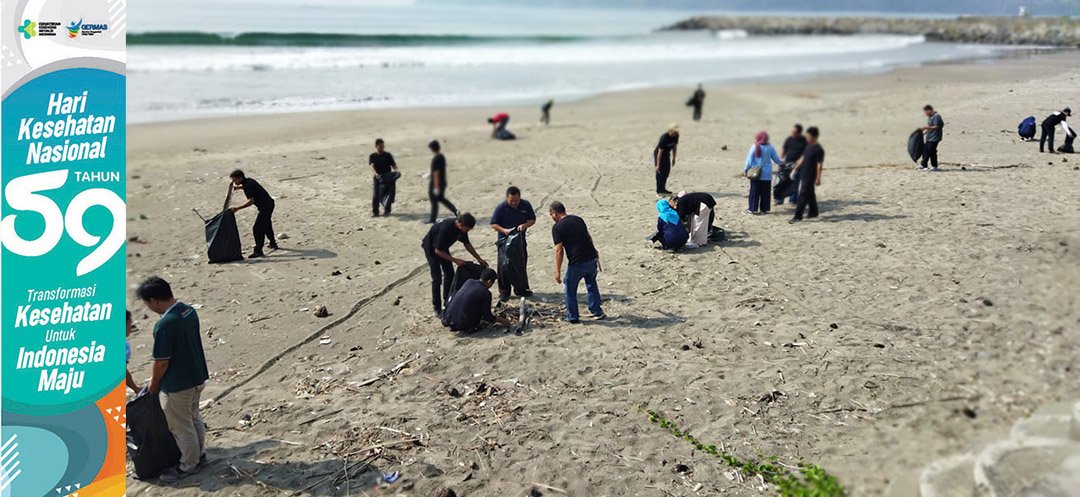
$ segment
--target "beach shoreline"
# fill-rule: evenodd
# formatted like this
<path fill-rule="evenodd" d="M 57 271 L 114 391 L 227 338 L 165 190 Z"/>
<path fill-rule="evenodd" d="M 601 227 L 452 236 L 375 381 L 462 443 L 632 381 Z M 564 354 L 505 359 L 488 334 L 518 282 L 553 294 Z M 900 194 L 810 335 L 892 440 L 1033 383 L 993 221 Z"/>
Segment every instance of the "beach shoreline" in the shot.
<path fill-rule="evenodd" d="M 459 495 L 524 495 L 539 483 L 575 495 L 661 495 L 695 489 L 728 495 L 760 495 L 751 482 L 728 478 L 722 466 L 651 425 L 638 406 L 662 412 L 703 440 L 747 456 L 776 455 L 784 464 L 812 461 L 837 474 L 853 495 L 878 495 L 935 458 L 969 449 L 980 438 L 1000 432 L 1041 404 L 1068 400 L 1079 345 L 1070 335 L 1078 308 L 1080 225 L 1080 158 L 1041 155 L 1016 137 L 1016 124 L 1029 114 L 1041 117 L 1068 104 L 1080 75 L 1080 52 L 1066 51 L 989 63 L 926 65 L 870 75 L 842 75 L 795 82 L 708 86 L 703 121 L 694 124 L 684 103 L 692 87 L 605 93 L 554 107 L 551 127 L 539 125 L 539 107 L 356 110 L 214 118 L 128 125 L 128 284 L 156 274 L 170 281 L 179 299 L 198 307 L 212 379 L 206 388 L 210 467 L 176 488 L 131 480 L 129 493 L 143 495 L 269 495 L 279 490 L 314 495 L 431 495 L 450 487 Z M 494 260 L 494 233 L 485 228 L 488 216 L 512 183 L 541 211 L 530 244 L 534 307 L 554 317 L 561 297 L 553 277 L 546 205 L 557 199 L 588 222 L 605 264 L 599 279 L 610 321 L 579 326 L 539 319 L 522 337 L 496 330 L 466 337 L 450 334 L 430 316 L 428 273 L 419 245 L 426 230 L 428 141 L 439 138 L 449 162 L 448 199 L 480 219 L 472 240 L 485 258 Z M 767 216 L 744 216 L 746 185 L 739 173 L 755 131 L 766 129 L 778 144 L 794 122 L 821 127 L 826 156 L 819 220 L 788 226 L 786 205 Z M 670 188 L 711 192 L 717 200 L 717 222 L 731 237 L 719 246 L 672 255 L 644 243 L 656 220 L 649 153 L 671 122 L 681 123 L 683 136 Z M 206 265 L 202 223 L 190 209 L 212 212 L 220 206 L 233 168 L 241 168 L 276 197 L 275 229 L 289 235 L 267 259 L 222 265 Z M 371 219 L 368 156 L 380 136 L 403 170 L 394 217 Z M 918 174 L 903 148 L 909 133 L 926 122 L 921 110 L 928 102 L 942 112 L 947 124 L 941 155 L 944 173 Z M 139 381 L 149 375 L 152 315 L 131 297 L 136 322 L 131 369 Z M 492 141 L 486 118 L 497 111 L 510 112 L 514 142 Z M 250 248 L 252 213 L 237 216 L 244 249 Z M 399 471 L 404 479 L 394 486 L 378 483 L 382 471 Z M 319 304 L 329 308 L 328 319 L 311 315 Z"/>

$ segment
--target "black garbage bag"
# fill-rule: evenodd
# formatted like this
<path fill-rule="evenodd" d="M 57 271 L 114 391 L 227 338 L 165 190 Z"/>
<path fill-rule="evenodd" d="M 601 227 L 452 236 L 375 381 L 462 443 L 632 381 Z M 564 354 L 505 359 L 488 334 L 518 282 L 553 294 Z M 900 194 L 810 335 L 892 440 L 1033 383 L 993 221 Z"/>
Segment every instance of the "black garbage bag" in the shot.
<path fill-rule="evenodd" d="M 380 192 L 379 197 L 380 203 L 384 209 L 390 209 L 396 198 L 396 182 L 401 178 L 401 173 L 395 170 L 379 175 Z"/>
<path fill-rule="evenodd" d="M 165 415 L 161 406 L 159 396 L 145 392 L 126 404 L 126 412 L 128 454 L 132 460 L 137 478 L 143 480 L 155 478 L 164 471 L 179 464 L 181 453 L 169 429 Z"/>
<path fill-rule="evenodd" d="M 525 244 L 525 234 L 515 229 L 510 235 L 503 238 L 497 242 L 498 252 L 497 272 L 501 288 L 516 288 L 520 294 L 529 288 L 527 276 Z"/>
<path fill-rule="evenodd" d="M 484 268 L 478 264 L 469 262 L 460 266 L 456 269 L 454 278 L 450 290 L 451 299 L 465 283 L 467 281 L 471 279 L 479 279 Z"/>
<path fill-rule="evenodd" d="M 1063 153 L 1075 153 L 1074 146 L 1074 141 L 1077 135 L 1077 134 L 1070 129 L 1070 133 L 1066 135 L 1064 144 L 1058 147 L 1057 151 Z"/>
<path fill-rule="evenodd" d="M 923 132 L 922 132 L 921 128 L 916 130 L 909 136 L 908 145 L 908 151 L 912 160 L 918 163 L 924 153 L 925 144 Z"/>
<path fill-rule="evenodd" d="M 234 213 L 230 210 L 226 209 L 219 214 L 205 221 L 205 233 L 208 259 L 210 263 L 223 263 L 243 260 L 240 238 Z"/>
<path fill-rule="evenodd" d="M 784 199 L 792 195 L 796 194 L 798 184 L 797 180 L 792 178 L 792 173 L 795 167 L 795 163 L 785 163 L 780 169 L 779 173 L 774 173 L 773 197 L 777 199 Z"/>
<path fill-rule="evenodd" d="M 495 138 L 501 140 L 516 140 L 516 135 L 508 130 L 503 128 L 496 131 L 494 135 Z"/>

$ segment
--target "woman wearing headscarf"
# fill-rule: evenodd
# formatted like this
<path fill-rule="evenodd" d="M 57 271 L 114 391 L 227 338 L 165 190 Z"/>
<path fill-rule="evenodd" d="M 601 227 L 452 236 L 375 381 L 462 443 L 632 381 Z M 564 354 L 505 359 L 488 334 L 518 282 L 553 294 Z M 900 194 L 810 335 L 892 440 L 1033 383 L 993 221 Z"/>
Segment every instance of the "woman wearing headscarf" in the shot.
<path fill-rule="evenodd" d="M 755 144 L 750 147 L 744 168 L 744 175 L 750 180 L 749 197 L 749 208 L 747 213 L 752 214 L 765 213 L 769 212 L 771 204 L 772 163 L 780 166 L 784 165 L 774 148 L 769 142 L 769 135 L 764 131 L 759 131 L 755 137 Z"/>
<path fill-rule="evenodd" d="M 676 250 L 686 246 L 689 239 L 689 234 L 687 230 L 681 222 L 678 214 L 673 205 L 674 201 L 667 199 L 659 199 L 656 204 L 659 216 L 657 222 L 657 232 L 649 239 L 654 242 L 660 242 L 664 250 Z"/>

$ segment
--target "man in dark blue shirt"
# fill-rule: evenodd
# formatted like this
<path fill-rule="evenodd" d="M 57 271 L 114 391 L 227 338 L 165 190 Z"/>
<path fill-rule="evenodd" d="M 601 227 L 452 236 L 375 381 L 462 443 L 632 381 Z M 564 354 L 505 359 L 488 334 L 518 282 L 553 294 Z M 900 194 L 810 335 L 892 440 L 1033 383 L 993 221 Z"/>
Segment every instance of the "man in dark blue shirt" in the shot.
<path fill-rule="evenodd" d="M 495 208 L 490 220 L 491 226 L 498 234 L 498 240 L 502 240 L 514 232 L 524 233 L 536 223 L 535 211 L 529 202 L 521 198 L 521 190 L 515 186 L 510 186 L 506 192 L 506 199 Z M 529 297 L 532 293 L 529 287 L 527 274 L 522 274 L 519 281 L 513 282 L 499 274 L 499 283 L 500 301 L 508 301 L 512 286 L 518 296 Z M 528 255 L 527 250 L 527 244 L 523 244 L 523 260 L 521 266 L 527 268 Z"/>
<path fill-rule="evenodd" d="M 442 317 L 442 324 L 455 332 L 472 332 L 477 331 L 486 323 L 497 323 L 508 326 L 512 323 L 505 318 L 492 315 L 492 296 L 490 290 L 497 278 L 496 272 L 491 269 L 484 269 L 479 280 L 468 280 L 452 297 Z"/>

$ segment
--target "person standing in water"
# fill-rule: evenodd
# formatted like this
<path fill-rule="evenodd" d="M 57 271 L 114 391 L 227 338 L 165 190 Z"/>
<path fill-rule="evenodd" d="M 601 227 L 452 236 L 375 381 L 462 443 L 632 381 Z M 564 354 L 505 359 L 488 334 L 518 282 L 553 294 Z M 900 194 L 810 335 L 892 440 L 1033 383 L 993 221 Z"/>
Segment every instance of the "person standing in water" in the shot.
<path fill-rule="evenodd" d="M 274 251 L 278 248 L 273 230 L 272 217 L 275 206 L 275 201 L 261 185 L 253 179 L 247 178 L 242 170 L 237 169 L 230 174 L 233 190 L 243 190 L 248 200 L 244 204 L 230 208 L 234 213 L 253 205 L 257 208 L 258 214 L 253 225 L 254 247 L 253 253 L 248 258 L 259 258 L 265 256 L 263 249 L 264 242 L 268 241 L 269 248 Z"/>
<path fill-rule="evenodd" d="M 446 169 L 446 160 L 444 156 L 441 152 L 441 144 L 436 140 L 432 140 L 428 146 L 434 155 L 432 159 L 429 181 L 428 195 L 431 206 L 430 216 L 428 224 L 434 224 L 437 218 L 439 205 L 440 203 L 456 216 L 458 215 L 458 211 L 454 204 L 444 197 L 447 186 Z"/>
<path fill-rule="evenodd" d="M 677 147 L 679 139 L 679 128 L 677 124 L 672 124 L 667 131 L 661 136 L 657 145 L 654 151 L 654 166 L 656 178 L 656 194 L 664 196 L 673 194 L 667 188 L 667 181 L 672 168 L 676 165 Z"/>
<path fill-rule="evenodd" d="M 705 97 L 705 93 L 700 83 L 686 104 L 693 107 L 693 120 L 696 122 L 701 121 L 703 104 Z"/>
<path fill-rule="evenodd" d="M 554 102 L 551 98 L 546 102 L 545 102 L 541 108 L 542 114 L 540 122 L 545 125 L 550 125 L 550 111 L 553 106 Z"/>

